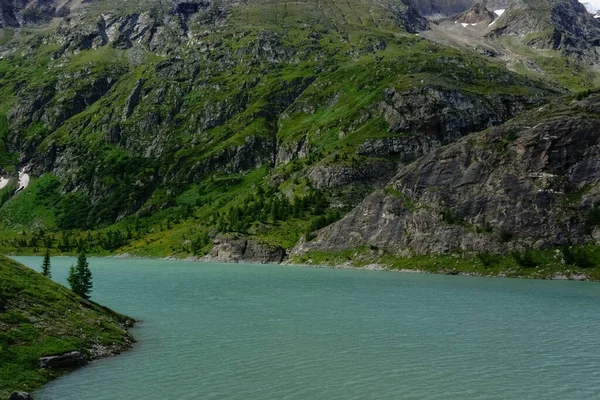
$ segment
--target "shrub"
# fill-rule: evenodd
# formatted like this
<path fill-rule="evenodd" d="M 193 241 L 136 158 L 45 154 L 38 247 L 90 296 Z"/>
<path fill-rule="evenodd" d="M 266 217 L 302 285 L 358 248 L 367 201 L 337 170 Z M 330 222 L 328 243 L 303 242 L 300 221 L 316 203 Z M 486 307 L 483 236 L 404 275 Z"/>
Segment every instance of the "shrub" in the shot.
<path fill-rule="evenodd" d="M 484 222 L 481 226 L 477 226 L 476 229 L 477 233 L 489 233 L 493 232 L 493 228 L 492 225 L 487 222 Z"/>
<path fill-rule="evenodd" d="M 569 246 L 566 245 L 561 248 L 561 250 L 564 260 L 567 265 L 571 265 L 576 266 L 583 269 L 595 267 L 595 264 L 585 252 L 584 249 L 573 249 Z"/>
<path fill-rule="evenodd" d="M 527 250 L 523 252 L 512 252 L 512 256 L 518 265 L 524 268 L 535 268 L 540 265 L 534 258 L 533 254 L 531 250 Z"/>
<path fill-rule="evenodd" d="M 600 209 L 598 203 L 595 203 L 588 213 L 587 215 L 586 224 L 586 230 L 589 234 L 591 232 L 593 227 L 600 225 Z"/>
<path fill-rule="evenodd" d="M 444 211 L 442 214 L 444 221 L 445 222 L 450 225 L 462 223 L 462 219 L 457 215 L 452 212 L 453 211 L 447 210 L 449 211 Z"/>
<path fill-rule="evenodd" d="M 477 257 L 482 264 L 486 267 L 491 267 L 496 264 L 499 263 L 500 259 L 499 255 L 488 253 L 490 252 L 480 252 L 482 253 L 477 253 Z"/>
<path fill-rule="evenodd" d="M 577 93 L 576 96 L 576 100 L 580 101 L 589 96 L 590 96 L 591 92 L 589 89 L 588 90 L 582 91 Z"/>
<path fill-rule="evenodd" d="M 499 238 L 502 243 L 506 243 L 512 240 L 513 238 L 513 234 L 507 231 L 503 230 L 502 230 L 499 235 Z"/>

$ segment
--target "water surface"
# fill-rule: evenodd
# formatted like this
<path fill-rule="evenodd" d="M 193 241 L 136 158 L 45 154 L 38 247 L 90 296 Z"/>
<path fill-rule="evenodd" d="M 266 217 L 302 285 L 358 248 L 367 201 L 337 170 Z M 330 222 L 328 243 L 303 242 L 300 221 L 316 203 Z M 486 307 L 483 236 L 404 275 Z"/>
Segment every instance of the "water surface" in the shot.
<path fill-rule="evenodd" d="M 583 399 L 600 398 L 600 283 L 441 276 L 370 271 L 339 270 L 253 265 L 204 264 L 167 261 L 90 258 L 94 279 L 93 299 L 141 321 L 132 332 L 138 342 L 132 350 L 116 357 L 99 361 L 44 386 L 34 397 L 39 400 L 164 399 Z M 53 278 L 64 285 L 68 268 L 76 259 L 53 257 Z M 42 259 L 38 257 L 14 257 L 19 261 L 39 271 Z"/>

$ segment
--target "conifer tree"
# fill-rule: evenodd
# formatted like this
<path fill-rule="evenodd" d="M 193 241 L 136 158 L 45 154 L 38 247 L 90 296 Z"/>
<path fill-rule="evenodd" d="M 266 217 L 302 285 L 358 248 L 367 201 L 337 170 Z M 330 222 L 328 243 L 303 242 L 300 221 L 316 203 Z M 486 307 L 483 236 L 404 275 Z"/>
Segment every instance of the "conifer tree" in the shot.
<path fill-rule="evenodd" d="M 92 274 L 85 254 L 83 252 L 79 254 L 76 266 L 71 266 L 67 280 L 71 287 L 72 291 L 84 298 L 89 299 L 93 287 Z"/>
<path fill-rule="evenodd" d="M 43 275 L 49 278 L 51 278 L 51 267 L 50 254 L 49 249 L 47 249 L 43 259 L 42 270 Z"/>

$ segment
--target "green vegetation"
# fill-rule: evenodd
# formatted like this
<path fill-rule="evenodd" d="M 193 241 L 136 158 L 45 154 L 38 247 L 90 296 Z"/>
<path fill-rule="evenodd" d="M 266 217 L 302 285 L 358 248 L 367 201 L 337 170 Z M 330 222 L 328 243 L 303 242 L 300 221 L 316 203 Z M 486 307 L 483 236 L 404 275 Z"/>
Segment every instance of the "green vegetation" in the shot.
<path fill-rule="evenodd" d="M 45 253 L 42 265 L 42 274 L 47 277 L 51 279 L 51 267 L 50 252 L 48 248 Z"/>
<path fill-rule="evenodd" d="M 93 286 L 92 275 L 85 253 L 81 252 L 78 257 L 76 266 L 71 265 L 67 279 L 72 291 L 85 299 L 89 299 Z"/>
<path fill-rule="evenodd" d="M 125 327 L 131 324 L 133 320 L 84 299 L 46 277 L 0 255 L 0 398 L 7 398 L 10 392 L 17 390 L 32 392 L 48 381 L 67 372 L 62 370 L 45 370 L 39 368 L 39 357 L 77 350 L 87 353 L 95 345 L 104 346 L 112 352 L 119 352 L 129 347 L 131 340 Z"/>
<path fill-rule="evenodd" d="M 565 263 L 569 265 L 575 266 L 582 269 L 586 269 L 593 268 L 597 265 L 592 259 L 589 254 L 587 254 L 585 250 L 580 248 L 573 248 L 572 246 L 568 246 L 564 245 L 561 250 Z"/>
<path fill-rule="evenodd" d="M 492 267 L 497 264 L 501 261 L 501 257 L 499 255 L 488 253 L 490 252 L 481 252 L 476 255 L 479 260 L 483 265 L 485 267 Z"/>
<path fill-rule="evenodd" d="M 535 268 L 539 266 L 539 262 L 535 258 L 532 250 L 527 250 L 523 252 L 514 251 L 511 254 L 517 265 L 524 268 Z"/>
<path fill-rule="evenodd" d="M 55 253 L 73 254 L 83 250 L 91 254 L 125 252 L 145 256 L 200 256 L 209 251 L 214 234 L 244 234 L 266 243 L 291 248 L 302 237 L 339 219 L 373 189 L 369 184 L 349 183 L 326 191 L 317 204 L 306 204 L 319 194 L 307 172 L 320 167 L 359 169 L 370 163 L 390 160 L 359 156 L 356 149 L 370 138 L 402 137 L 407 132 L 392 132 L 384 117 L 375 112 L 386 90 L 409 91 L 432 87 L 480 96 L 499 93 L 528 97 L 551 90 L 544 83 L 509 72 L 502 64 L 473 53 L 439 45 L 403 31 L 398 21 L 382 9 L 356 4 L 335 15 L 306 2 L 285 11 L 275 3 L 252 3 L 230 10 L 226 26 L 201 40 L 210 50 L 180 45 L 174 37 L 163 37 L 169 56 L 142 47 L 129 52 L 112 45 L 63 53 L 51 30 L 44 33 L 45 41 L 22 43 L 24 49 L 0 61 L 0 143 L 9 143 L 5 135 L 17 135 L 19 147 L 0 148 L 0 167 L 15 175 L 21 149 L 34 149 L 36 159 L 51 162 L 53 152 L 69 149 L 57 172 L 38 176 L 24 192 L 0 191 L 0 249 L 11 252 L 38 253 L 43 246 Z M 96 2 L 79 21 L 94 27 L 107 2 Z M 112 15 L 123 15 L 141 5 L 110 5 Z M 170 11 L 157 3 L 149 11 L 159 19 L 167 18 Z M 203 32 L 211 21 L 191 21 L 190 32 Z M 134 105 L 127 104 L 138 85 L 143 94 Z M 293 153 L 289 162 L 278 161 L 276 151 Z M 43 102 L 43 112 L 33 113 L 28 106 Z M 306 142 L 305 155 L 296 154 L 300 140 Z"/>
<path fill-rule="evenodd" d="M 338 252 L 310 252 L 302 256 L 292 258 L 289 262 L 307 265 L 337 266 L 342 265 L 354 268 L 361 268 L 367 265 L 376 264 L 387 270 L 398 270 L 417 271 L 455 275 L 496 276 L 519 278 L 551 279 L 557 276 L 585 276 L 592 280 L 600 280 L 600 247 L 592 245 L 569 247 L 571 253 L 586 261 L 580 265 L 568 256 L 563 258 L 563 253 L 552 250 L 530 250 L 522 252 L 516 252 L 508 255 L 485 253 L 401 257 L 383 252 L 377 249 L 366 247 Z M 518 264 L 517 259 L 524 265 Z"/>
<path fill-rule="evenodd" d="M 218 235 L 243 236 L 290 250 L 302 237 L 312 241 L 316 231 L 337 221 L 375 189 L 386 185 L 375 177 L 363 177 L 364 169 L 392 173 L 398 164 L 399 155 L 364 152 L 363 147 L 372 141 L 427 136 L 443 143 L 478 127 L 458 125 L 450 137 L 444 139 L 439 116 L 462 112 L 451 103 L 464 103 L 465 115 L 457 115 L 455 122 L 492 113 L 488 105 L 509 103 L 506 113 L 542 104 L 547 97 L 568 89 L 580 91 L 574 97 L 582 101 L 590 96 L 589 87 L 597 79 L 589 70 L 553 51 L 543 57 L 520 42 L 506 44 L 540 65 L 539 72 L 525 66 L 516 73 L 507 69 L 504 63 L 476 52 L 438 44 L 402 29 L 408 22 L 391 12 L 385 3 L 298 3 L 291 7 L 278 2 L 251 2 L 229 9 L 222 3 L 182 22 L 169 2 L 117 2 L 106 0 L 89 3 L 59 32 L 53 27 L 43 30 L 4 30 L 0 44 L 15 46 L 0 62 L 0 170 L 12 177 L 8 186 L 0 191 L 0 251 L 23 254 L 72 254 L 83 253 L 101 255 L 120 253 L 152 257 L 206 256 Z M 146 10 L 157 26 L 147 32 L 162 32 L 149 38 L 143 29 L 131 29 L 107 44 L 93 37 L 108 9 L 114 18 Z M 28 188 L 17 193 L 17 170 L 30 162 L 34 173 Z M 442 212 L 445 223 L 467 226 L 454 209 Z M 489 254 L 477 258 L 490 269 L 500 264 Z M 411 212 L 420 206 L 388 187 L 387 193 L 402 197 Z M 512 132 L 500 143 L 503 152 L 518 136 Z M 420 100 L 418 118 L 402 114 Z M 593 209 L 587 222 L 590 232 L 600 221 Z M 494 232 L 504 244 L 513 240 L 512 232 Z M 469 227 L 479 233 L 493 233 L 490 224 Z M 486 117 L 480 128 L 499 121 Z M 139 31 L 140 38 L 129 40 L 130 31 Z M 185 36 L 176 31 L 185 21 Z M 122 20 L 112 26 L 128 26 Z"/>

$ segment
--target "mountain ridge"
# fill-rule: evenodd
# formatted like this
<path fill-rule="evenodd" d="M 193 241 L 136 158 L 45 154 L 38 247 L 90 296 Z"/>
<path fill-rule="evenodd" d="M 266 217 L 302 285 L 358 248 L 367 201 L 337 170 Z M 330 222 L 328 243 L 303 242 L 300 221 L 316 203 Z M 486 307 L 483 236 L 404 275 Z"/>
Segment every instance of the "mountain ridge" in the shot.
<path fill-rule="evenodd" d="M 388 190 L 388 183 L 397 173 L 450 144 L 475 133 L 501 125 L 568 92 L 589 87 L 598 79 L 594 44 L 596 21 L 570 0 L 555 1 L 551 4 L 571 4 L 564 13 L 577 15 L 590 24 L 589 35 L 550 18 L 550 14 L 529 13 L 544 26 L 557 26 L 582 42 L 549 49 L 514 42 L 514 35 L 488 36 L 512 16 L 509 11 L 493 21 L 464 26 L 456 21 L 431 22 L 419 15 L 412 6 L 402 2 L 257 2 L 219 4 L 191 2 L 127 3 L 106 13 L 106 2 L 93 3 L 72 12 L 55 26 L 14 39 L 13 48 L 0 62 L 0 165 L 4 186 L 0 188 L 0 242 L 9 251 L 34 251 L 43 245 L 67 253 L 78 245 L 98 254 L 125 253 L 136 255 L 194 257 L 228 253 L 222 246 L 239 248 L 240 260 L 247 253 L 263 261 L 281 260 L 281 254 L 316 234 L 352 211 L 374 192 Z M 33 178 L 22 191 L 15 192 L 19 173 Z M 510 249 L 491 246 L 494 251 L 505 252 Z"/>

